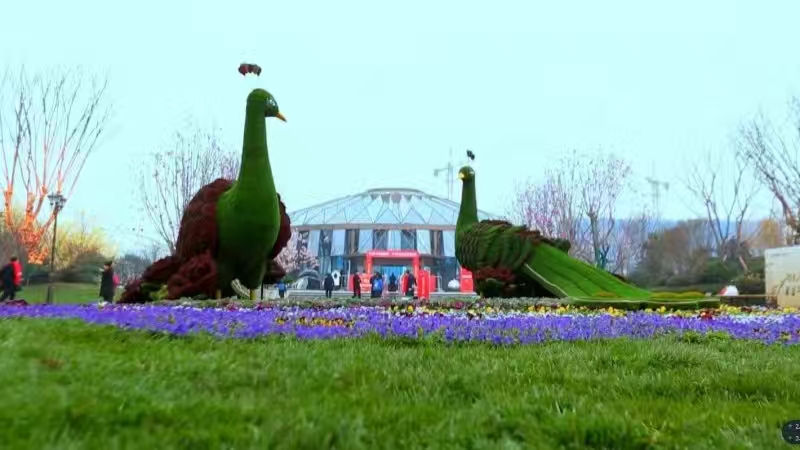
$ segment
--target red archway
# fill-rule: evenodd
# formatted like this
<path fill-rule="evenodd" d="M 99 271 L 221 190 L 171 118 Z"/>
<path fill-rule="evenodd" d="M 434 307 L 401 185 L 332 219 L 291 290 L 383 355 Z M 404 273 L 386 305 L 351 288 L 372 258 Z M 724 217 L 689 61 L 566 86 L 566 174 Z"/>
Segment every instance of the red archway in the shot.
<path fill-rule="evenodd" d="M 365 253 L 365 258 L 364 277 L 361 277 L 362 292 L 370 292 L 371 287 L 369 282 L 369 278 L 373 271 L 373 264 L 376 259 L 384 260 L 385 259 L 410 261 L 414 276 L 419 282 L 421 277 L 420 260 L 420 255 L 418 251 L 408 250 L 370 250 Z"/>
<path fill-rule="evenodd" d="M 372 273 L 372 267 L 375 259 L 385 259 L 410 260 L 412 265 L 414 276 L 418 278 L 420 265 L 420 254 L 416 251 L 404 250 L 400 251 L 396 250 L 370 250 L 365 253 L 365 273 L 370 274 Z"/>

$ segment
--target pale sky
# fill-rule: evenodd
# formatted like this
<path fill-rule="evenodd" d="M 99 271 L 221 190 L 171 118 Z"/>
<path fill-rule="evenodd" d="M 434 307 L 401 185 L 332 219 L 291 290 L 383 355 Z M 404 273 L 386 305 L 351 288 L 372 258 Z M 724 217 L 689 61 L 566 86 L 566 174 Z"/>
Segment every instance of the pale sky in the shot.
<path fill-rule="evenodd" d="M 0 63 L 37 68 L 79 64 L 108 74 L 115 113 L 101 144 L 89 159 L 75 195 L 68 201 L 64 214 L 73 217 L 83 210 L 97 219 L 124 250 L 142 242 L 123 230 L 144 224 L 130 166 L 190 120 L 221 127 L 227 141 L 240 148 L 246 94 L 258 86 L 273 92 L 289 123 L 270 123 L 268 141 L 278 188 L 290 211 L 367 189 L 378 187 L 413 187 L 446 197 L 445 179 L 433 177 L 433 169 L 447 164 L 449 147 L 460 160 L 468 147 L 475 152 L 480 209 L 504 214 L 517 181 L 540 177 L 547 159 L 571 149 L 590 150 L 601 147 L 628 157 L 640 179 L 651 174 L 654 164 L 662 180 L 676 179 L 664 203 L 664 215 L 675 219 L 691 216 L 677 184 L 687 160 L 709 149 L 728 150 L 739 123 L 761 110 L 781 117 L 792 94 L 800 94 L 800 59 L 798 55 L 800 4 L 797 0 L 744 1 L 724 0 L 651 2 L 637 1 L 484 1 L 454 0 L 385 2 L 367 1 L 180 1 L 0 0 Z M 235 71 L 241 62 L 258 63 L 264 70 L 260 78 L 244 78 Z"/>

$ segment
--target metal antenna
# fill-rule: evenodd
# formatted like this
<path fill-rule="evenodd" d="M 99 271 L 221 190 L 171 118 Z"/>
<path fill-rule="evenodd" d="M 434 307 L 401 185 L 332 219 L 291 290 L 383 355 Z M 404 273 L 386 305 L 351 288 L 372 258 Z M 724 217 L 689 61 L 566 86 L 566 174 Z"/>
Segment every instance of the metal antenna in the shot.
<path fill-rule="evenodd" d="M 454 165 L 452 161 L 452 146 L 449 150 L 449 155 L 448 162 L 447 166 L 442 168 L 434 169 L 434 176 L 438 177 L 440 173 L 446 171 L 447 178 L 446 179 L 448 196 L 448 200 L 452 200 L 453 193 L 454 187 Z"/>
<path fill-rule="evenodd" d="M 656 168 L 655 162 L 653 162 L 652 169 L 652 176 L 645 179 L 652 186 L 652 197 L 654 212 L 656 216 L 657 224 L 659 231 L 662 227 L 661 220 L 661 188 L 663 187 L 665 191 L 669 191 L 669 183 L 659 180 L 655 178 L 656 173 L 655 166 Z"/>

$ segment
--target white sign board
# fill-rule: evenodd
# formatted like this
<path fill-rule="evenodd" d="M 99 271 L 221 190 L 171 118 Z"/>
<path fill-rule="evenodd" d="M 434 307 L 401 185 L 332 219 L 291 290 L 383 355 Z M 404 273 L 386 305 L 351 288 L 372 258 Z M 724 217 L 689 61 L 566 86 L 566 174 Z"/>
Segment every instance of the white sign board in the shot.
<path fill-rule="evenodd" d="M 765 281 L 766 295 L 776 297 L 778 306 L 783 307 L 800 307 L 800 246 L 792 246 L 765 250 Z"/>

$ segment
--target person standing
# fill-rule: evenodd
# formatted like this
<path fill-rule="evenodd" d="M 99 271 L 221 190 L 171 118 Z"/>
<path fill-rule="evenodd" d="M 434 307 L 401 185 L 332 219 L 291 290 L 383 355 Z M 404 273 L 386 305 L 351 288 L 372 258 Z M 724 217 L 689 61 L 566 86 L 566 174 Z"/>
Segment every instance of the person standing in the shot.
<path fill-rule="evenodd" d="M 385 274 L 384 273 L 380 273 L 378 278 L 379 284 L 379 295 L 381 299 L 385 299 L 388 288 L 388 284 L 386 281 L 387 279 Z"/>
<path fill-rule="evenodd" d="M 331 273 L 328 273 L 323 282 L 323 286 L 325 291 L 325 297 L 328 298 L 332 298 L 332 292 L 334 285 L 334 280 Z"/>
<path fill-rule="evenodd" d="M 16 292 L 20 290 L 22 279 L 22 271 L 21 264 L 16 256 L 10 258 L 9 263 L 1 269 L 0 279 L 2 279 L 3 289 L 2 297 L 0 297 L 0 301 L 11 300 L 15 300 Z"/>
<path fill-rule="evenodd" d="M 352 287 L 353 291 L 353 298 L 361 298 L 361 282 L 358 273 L 353 274 L 353 281 L 352 279 L 353 285 Z"/>
<path fill-rule="evenodd" d="M 285 295 L 287 288 L 285 281 L 282 279 L 277 283 L 278 295 L 279 293 L 279 298 L 283 299 Z"/>
<path fill-rule="evenodd" d="M 115 291 L 115 282 L 114 272 L 111 261 L 105 262 L 101 273 L 100 296 L 105 302 L 113 303 Z"/>
<path fill-rule="evenodd" d="M 407 280 L 405 296 L 414 297 L 414 288 L 416 284 L 416 279 L 414 275 L 408 270 L 406 270 L 406 274 Z"/>
<path fill-rule="evenodd" d="M 381 276 L 376 272 L 371 278 L 371 298 L 379 298 L 381 295 L 383 286 L 383 282 Z"/>

